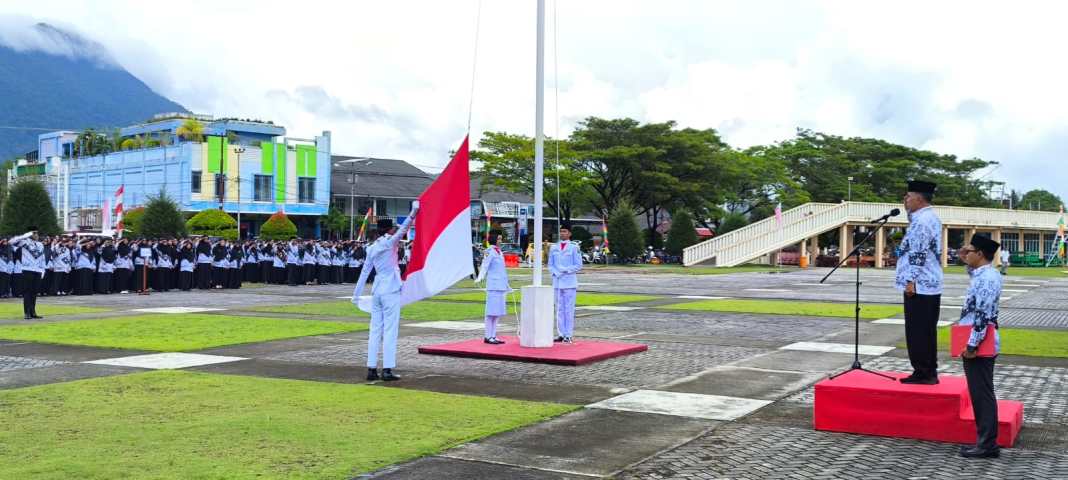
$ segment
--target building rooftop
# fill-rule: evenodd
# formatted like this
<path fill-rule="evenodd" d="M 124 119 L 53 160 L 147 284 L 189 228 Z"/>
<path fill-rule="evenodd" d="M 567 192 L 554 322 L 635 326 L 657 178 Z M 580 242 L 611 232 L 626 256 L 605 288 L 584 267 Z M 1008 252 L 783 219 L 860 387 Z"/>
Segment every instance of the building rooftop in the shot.
<path fill-rule="evenodd" d="M 433 181 L 435 177 L 403 160 L 332 155 L 331 193 L 337 195 L 346 195 L 353 190 L 350 173 L 356 173 L 355 195 L 382 198 L 417 198 Z"/>

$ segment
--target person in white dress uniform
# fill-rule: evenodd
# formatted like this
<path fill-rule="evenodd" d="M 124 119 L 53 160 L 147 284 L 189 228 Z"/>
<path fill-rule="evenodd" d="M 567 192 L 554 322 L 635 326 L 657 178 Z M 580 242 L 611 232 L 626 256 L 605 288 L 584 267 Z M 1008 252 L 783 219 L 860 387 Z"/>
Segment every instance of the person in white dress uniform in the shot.
<path fill-rule="evenodd" d="M 378 221 L 379 238 L 367 248 L 365 263 L 353 292 L 352 301 L 357 304 L 372 271 L 376 272 L 372 287 L 372 302 L 367 364 L 368 370 L 367 381 L 379 380 L 392 381 L 401 379 L 393 371 L 396 365 L 396 348 L 401 306 L 401 292 L 402 282 L 398 264 L 398 245 L 409 229 L 419 208 L 419 201 L 413 201 L 411 212 L 399 229 L 388 219 L 382 219 Z M 382 354 L 382 375 L 377 374 L 378 353 L 381 348 Z"/>
<path fill-rule="evenodd" d="M 507 307 L 506 296 L 510 290 L 503 254 L 499 248 L 500 236 L 498 235 L 491 238 L 491 244 L 484 254 L 477 279 L 476 284 L 486 281 L 485 326 L 484 342 L 488 344 L 503 344 L 507 342 L 497 338 L 496 334 L 499 318 L 507 314 Z"/>
<path fill-rule="evenodd" d="M 571 242 L 570 224 L 563 224 L 560 228 L 559 236 L 560 241 L 550 247 L 548 266 L 552 277 L 557 313 L 557 327 L 559 335 L 555 338 L 554 342 L 572 343 L 575 314 L 575 305 L 578 285 L 577 274 L 582 268 L 582 257 L 578 244 Z"/>

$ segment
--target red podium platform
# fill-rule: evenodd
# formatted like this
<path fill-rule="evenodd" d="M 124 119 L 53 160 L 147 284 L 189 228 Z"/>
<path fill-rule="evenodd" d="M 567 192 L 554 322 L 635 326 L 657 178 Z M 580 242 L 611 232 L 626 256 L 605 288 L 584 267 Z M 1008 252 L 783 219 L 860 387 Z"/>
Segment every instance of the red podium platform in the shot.
<path fill-rule="evenodd" d="M 820 430 L 968 444 L 974 443 L 976 439 L 974 417 L 965 378 L 956 376 L 940 375 L 938 385 L 908 385 L 860 371 L 852 371 L 833 379 L 827 379 L 815 384 L 814 428 Z M 1023 404 L 1017 401 L 998 400 L 999 420 L 998 442 L 1001 447 L 1012 447 L 1023 424 Z M 905 377 L 902 373 L 882 372 L 897 378 Z"/>
<path fill-rule="evenodd" d="M 646 351 L 648 347 L 643 344 L 610 342 L 586 340 L 576 340 L 573 344 L 555 343 L 549 348 L 525 348 L 520 346 L 518 337 L 498 337 L 508 343 L 501 345 L 485 344 L 481 338 L 464 341 L 418 347 L 419 353 L 426 354 L 517 361 L 577 366 L 616 357 Z"/>

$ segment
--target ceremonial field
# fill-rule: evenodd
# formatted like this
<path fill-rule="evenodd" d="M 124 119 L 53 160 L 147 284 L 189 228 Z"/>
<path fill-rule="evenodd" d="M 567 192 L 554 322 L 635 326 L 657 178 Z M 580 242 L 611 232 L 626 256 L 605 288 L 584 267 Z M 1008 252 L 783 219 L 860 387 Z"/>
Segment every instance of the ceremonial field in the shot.
<path fill-rule="evenodd" d="M 283 286 L 163 294 L 40 298 L 43 321 L 23 321 L 18 302 L 0 304 L 0 479 L 211 478 L 553 479 L 864 478 L 1068 478 L 1068 273 L 1014 269 L 1006 280 L 1001 305 L 1002 347 L 994 377 L 998 395 L 1025 403 L 1025 425 L 1016 448 L 1004 450 L 999 460 L 960 459 L 956 445 L 813 431 L 811 385 L 853 362 L 852 272 L 840 272 L 826 285 L 817 284 L 825 269 L 770 271 L 759 266 L 720 271 L 664 267 L 590 267 L 581 275 L 576 337 L 647 343 L 649 351 L 577 367 L 420 355 L 417 346 L 481 337 L 482 294 L 465 281 L 446 293 L 403 309 L 398 354 L 399 383 L 364 383 L 367 317 L 349 304 L 352 285 L 294 288 Z M 861 352 L 865 368 L 908 371 L 900 295 L 892 289 L 892 271 L 864 270 Z M 948 271 L 941 320 L 956 321 L 968 279 L 962 272 Z M 940 372 L 961 375 L 960 362 L 941 355 Z M 515 316 L 504 319 L 501 334 L 513 335 Z"/>

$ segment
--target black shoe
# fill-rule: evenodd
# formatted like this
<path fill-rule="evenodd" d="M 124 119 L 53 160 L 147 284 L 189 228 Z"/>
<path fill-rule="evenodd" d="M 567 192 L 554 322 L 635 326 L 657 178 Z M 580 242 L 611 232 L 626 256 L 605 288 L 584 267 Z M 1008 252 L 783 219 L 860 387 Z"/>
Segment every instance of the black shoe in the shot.
<path fill-rule="evenodd" d="M 495 345 L 504 344 L 505 342 L 500 340 L 495 337 L 491 337 L 493 338 L 484 338 L 484 343 L 489 344 Z"/>
<path fill-rule="evenodd" d="M 505 344 L 506 342 L 496 337 L 493 337 L 493 342 L 494 340 L 495 344 L 501 345 L 499 344 Z"/>
<path fill-rule="evenodd" d="M 396 381 L 401 379 L 401 377 L 394 374 L 391 369 L 385 368 L 384 367 L 381 377 L 383 381 Z"/>
<path fill-rule="evenodd" d="M 380 380 L 380 378 L 378 372 L 376 368 L 369 368 L 366 380 L 369 381 L 375 381 Z"/>
<path fill-rule="evenodd" d="M 972 446 L 961 447 L 960 454 L 962 457 L 969 458 L 998 458 L 1000 455 L 1000 447 L 995 446 L 995 447 L 989 449 L 985 449 Z"/>
<path fill-rule="evenodd" d="M 563 343 L 572 344 L 574 343 L 572 337 L 564 337 L 563 342 Z"/>
<path fill-rule="evenodd" d="M 24 315 L 24 320 L 29 320 L 33 318 L 32 316 L 26 315 L 25 317 Z"/>
<path fill-rule="evenodd" d="M 935 385 L 940 383 L 937 377 L 922 377 L 910 376 L 905 378 L 900 379 L 900 382 L 904 384 Z"/>
<path fill-rule="evenodd" d="M 559 343 L 564 341 L 564 337 L 563 336 L 559 336 L 554 339 L 554 343 Z"/>
<path fill-rule="evenodd" d="M 34 319 L 42 319 L 43 317 L 35 314 L 31 316 Z"/>

